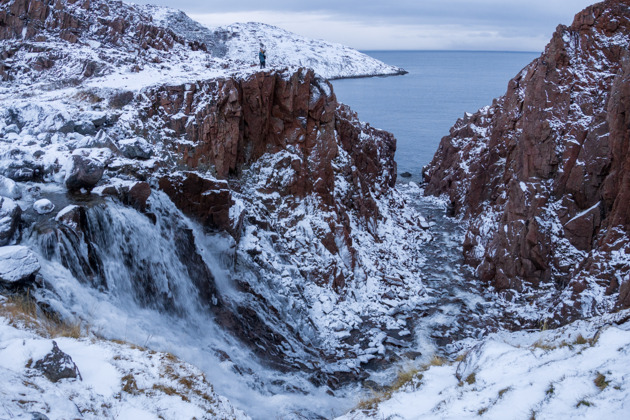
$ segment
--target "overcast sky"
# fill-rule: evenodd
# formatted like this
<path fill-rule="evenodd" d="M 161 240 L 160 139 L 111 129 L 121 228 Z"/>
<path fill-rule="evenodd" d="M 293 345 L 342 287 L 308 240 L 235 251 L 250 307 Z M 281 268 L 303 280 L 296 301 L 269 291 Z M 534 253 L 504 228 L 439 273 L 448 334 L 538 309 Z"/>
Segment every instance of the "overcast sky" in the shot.
<path fill-rule="evenodd" d="M 558 24 L 571 24 L 574 14 L 596 1 L 592 0 L 342 0 L 291 1 L 286 0 L 131 0 L 136 3 L 151 3 L 181 9 L 194 19 L 206 25 L 219 26 L 237 22 L 257 21 L 277 26 L 307 37 L 337 42 L 362 50 L 395 49 L 501 50 L 524 51 L 542 51 Z"/>

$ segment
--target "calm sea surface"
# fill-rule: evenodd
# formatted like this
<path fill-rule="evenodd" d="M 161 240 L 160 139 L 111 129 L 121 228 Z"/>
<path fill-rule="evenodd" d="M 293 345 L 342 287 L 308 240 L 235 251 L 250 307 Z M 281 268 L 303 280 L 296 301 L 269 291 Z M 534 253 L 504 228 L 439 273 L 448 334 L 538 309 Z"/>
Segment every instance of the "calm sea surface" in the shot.
<path fill-rule="evenodd" d="M 336 80 L 333 84 L 338 100 L 349 105 L 358 113 L 361 120 L 369 122 L 372 126 L 393 132 L 398 141 L 396 157 L 399 174 L 406 171 L 410 172 L 417 178 L 423 166 L 430 162 L 441 138 L 448 134 L 450 127 L 466 112 L 474 112 L 484 106 L 492 103 L 492 99 L 506 93 L 508 81 L 541 53 L 505 52 L 414 51 L 368 51 L 364 53 L 390 64 L 404 68 L 410 74 L 394 77 Z"/>

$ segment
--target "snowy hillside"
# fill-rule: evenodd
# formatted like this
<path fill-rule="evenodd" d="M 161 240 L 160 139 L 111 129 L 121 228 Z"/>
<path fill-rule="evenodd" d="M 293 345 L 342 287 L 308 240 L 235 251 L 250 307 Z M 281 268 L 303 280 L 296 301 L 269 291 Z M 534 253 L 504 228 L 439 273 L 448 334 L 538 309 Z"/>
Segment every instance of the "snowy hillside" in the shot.
<path fill-rule="evenodd" d="M 397 391 L 367 394 L 361 405 L 365 410 L 356 410 L 338 419 L 355 420 L 374 418 L 399 419 L 537 419 L 619 419 L 627 417 L 630 401 L 630 311 L 626 311 L 578 322 L 560 329 L 537 332 L 497 333 L 478 343 L 462 354 L 462 360 L 454 363 L 436 359 L 424 368 L 416 371 L 401 373 Z"/>
<path fill-rule="evenodd" d="M 0 316 L 0 373 L 2 380 L 0 387 L 0 419 L 52 419 L 73 418 L 96 419 L 108 418 L 129 419 L 183 418 L 214 419 L 248 419 L 246 415 L 236 409 L 223 397 L 216 395 L 200 370 L 168 354 L 152 351 L 126 343 L 92 338 L 71 338 L 66 330 L 59 336 L 40 333 L 51 332 L 51 321 L 39 319 L 32 304 L 32 314 L 21 313 L 26 303 L 10 301 L 0 295 L 0 314 L 10 316 L 10 320 Z M 57 344 L 56 363 L 53 357 L 53 342 Z M 38 363 L 44 359 L 48 363 Z"/>
<path fill-rule="evenodd" d="M 228 60 L 231 69 L 258 69 L 258 53 L 261 46 L 265 47 L 267 58 L 267 68 L 293 68 L 304 67 L 311 68 L 320 76 L 330 79 L 377 76 L 396 75 L 406 74 L 405 70 L 382 62 L 347 46 L 320 40 L 310 39 L 271 25 L 256 22 L 240 23 L 215 28 L 205 27 L 192 20 L 181 11 L 155 6 L 144 6 L 152 15 L 155 21 L 183 35 L 188 39 L 204 43 L 210 46 L 214 56 Z"/>
<path fill-rule="evenodd" d="M 256 60 L 260 46 L 264 46 L 267 53 L 268 65 L 275 67 L 305 67 L 312 68 L 320 75 L 328 79 L 385 75 L 397 75 L 407 73 L 402 69 L 388 65 L 351 48 L 342 45 L 319 40 L 313 40 L 264 23 L 237 23 L 224 27 L 215 28 L 216 33 L 225 33 L 227 40 L 226 57 L 237 63 L 242 63 L 246 65 Z"/>

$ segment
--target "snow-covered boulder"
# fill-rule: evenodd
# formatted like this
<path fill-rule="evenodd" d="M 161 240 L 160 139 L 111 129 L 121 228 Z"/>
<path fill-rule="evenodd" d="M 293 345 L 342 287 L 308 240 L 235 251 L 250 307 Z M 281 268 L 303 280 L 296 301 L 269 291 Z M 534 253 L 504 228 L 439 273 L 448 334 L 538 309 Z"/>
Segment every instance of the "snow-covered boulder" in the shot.
<path fill-rule="evenodd" d="M 60 350 L 56 342 L 52 340 L 53 347 L 50 353 L 49 353 L 43 358 L 35 362 L 34 368 L 40 371 L 52 382 L 57 382 L 62 379 L 82 379 L 78 368 L 72 359 L 69 355 Z"/>
<path fill-rule="evenodd" d="M 33 209 L 39 214 L 47 214 L 53 211 L 55 207 L 53 203 L 50 200 L 46 199 L 41 199 L 36 201 L 35 201 L 33 205 Z"/>
<path fill-rule="evenodd" d="M 24 246 L 16 245 L 18 246 L 8 246 L 0 247 L 0 282 L 8 284 L 14 284 L 21 281 L 29 279 L 33 275 L 38 272 L 41 267 L 36 255 L 28 248 Z"/>
<path fill-rule="evenodd" d="M 3 197 L 0 196 L 0 246 L 6 245 L 14 234 L 20 220 L 21 214 L 22 213 L 21 209 L 16 202 L 9 198 Z"/>
<path fill-rule="evenodd" d="M 149 159 L 152 155 L 153 151 L 151 145 L 145 140 L 139 137 L 135 137 L 118 141 L 118 146 L 122 154 L 126 157 L 132 159 Z"/>
<path fill-rule="evenodd" d="M 71 191 L 77 191 L 81 189 L 85 189 L 89 191 L 96 185 L 103 175 L 104 169 L 104 164 L 95 159 L 88 157 L 74 154 L 76 155 L 72 155 L 72 166 L 65 180 L 66 187 Z"/>
<path fill-rule="evenodd" d="M 22 195 L 20 188 L 13 180 L 2 175 L 0 175 L 0 196 L 7 197 L 13 199 L 21 199 Z"/>

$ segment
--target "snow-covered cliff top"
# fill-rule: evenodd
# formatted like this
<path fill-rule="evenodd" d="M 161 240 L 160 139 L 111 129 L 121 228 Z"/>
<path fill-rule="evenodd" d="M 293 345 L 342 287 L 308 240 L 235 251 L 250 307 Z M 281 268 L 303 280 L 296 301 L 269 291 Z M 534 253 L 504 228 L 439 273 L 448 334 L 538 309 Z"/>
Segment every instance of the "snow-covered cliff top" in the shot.
<path fill-rule="evenodd" d="M 382 62 L 347 46 L 322 40 L 311 39 L 268 24 L 256 22 L 238 23 L 214 28 L 206 27 L 191 19 L 181 11 L 157 6 L 145 6 L 151 13 L 155 22 L 170 28 L 189 39 L 212 45 L 212 53 L 227 60 L 236 69 L 258 68 L 258 53 L 261 46 L 265 49 L 267 57 L 267 66 L 273 68 L 296 67 L 306 67 L 314 69 L 316 73 L 328 79 L 362 77 L 406 74 L 405 70 Z"/>
<path fill-rule="evenodd" d="M 405 74 L 403 69 L 389 65 L 346 46 L 321 40 L 313 40 L 290 32 L 283 29 L 262 23 L 248 22 L 250 23 L 237 23 L 215 29 L 216 33 L 226 33 L 226 57 L 238 64 L 247 65 L 257 58 L 257 54 L 261 45 L 265 48 L 269 66 L 276 67 L 308 67 L 314 69 L 316 73 L 328 79 Z"/>

